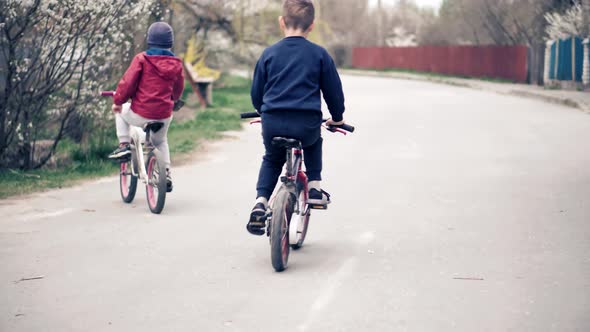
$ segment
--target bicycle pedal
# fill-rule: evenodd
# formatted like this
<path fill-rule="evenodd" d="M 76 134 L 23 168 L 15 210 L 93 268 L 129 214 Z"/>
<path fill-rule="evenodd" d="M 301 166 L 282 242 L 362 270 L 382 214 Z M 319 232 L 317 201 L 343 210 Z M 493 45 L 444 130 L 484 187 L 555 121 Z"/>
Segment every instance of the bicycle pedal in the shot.
<path fill-rule="evenodd" d="M 322 210 L 327 210 L 328 208 L 328 206 L 326 205 L 309 205 L 310 210 L 311 209 Z"/>
<path fill-rule="evenodd" d="M 251 215 L 250 220 L 247 224 L 246 227 L 249 233 L 260 236 L 265 234 L 266 233 L 267 221 L 266 223 L 268 216 L 269 218 L 269 214 L 263 214 L 265 215 L 261 215 L 255 216 Z"/>
<path fill-rule="evenodd" d="M 265 233 L 266 232 L 264 227 L 260 228 L 261 227 L 255 227 L 249 224 L 247 224 L 246 227 L 249 233 L 260 236 L 264 235 Z"/>

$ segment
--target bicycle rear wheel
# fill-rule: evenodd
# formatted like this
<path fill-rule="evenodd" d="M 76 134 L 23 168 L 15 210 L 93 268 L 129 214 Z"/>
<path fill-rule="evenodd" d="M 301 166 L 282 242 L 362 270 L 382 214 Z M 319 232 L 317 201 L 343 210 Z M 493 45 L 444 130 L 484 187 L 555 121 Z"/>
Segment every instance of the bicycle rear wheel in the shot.
<path fill-rule="evenodd" d="M 289 191 L 284 188 L 281 188 L 274 199 L 272 211 L 270 230 L 271 258 L 272 265 L 276 272 L 280 272 L 286 269 L 288 261 L 288 257 L 290 248 L 289 243 L 289 223 L 293 214 L 294 200 L 293 196 Z"/>
<path fill-rule="evenodd" d="M 164 207 L 167 189 L 166 178 L 166 170 L 165 165 L 157 150 L 152 150 L 148 155 L 146 165 L 148 180 L 146 187 L 146 193 L 148 205 L 152 213 L 157 214 L 161 213 Z"/>
<path fill-rule="evenodd" d="M 136 193 L 137 185 L 137 176 L 133 176 L 133 172 L 134 158 L 129 158 L 129 160 L 125 162 L 120 163 L 120 192 L 122 200 L 126 203 L 131 203 L 134 199 Z"/>
<path fill-rule="evenodd" d="M 298 201 L 299 213 L 296 214 L 294 213 L 290 223 L 289 234 L 291 246 L 292 249 L 296 250 L 301 248 L 305 239 L 307 232 L 309 223 L 310 215 L 310 210 L 307 205 L 307 194 L 303 188 L 303 186 L 298 186 Z"/>

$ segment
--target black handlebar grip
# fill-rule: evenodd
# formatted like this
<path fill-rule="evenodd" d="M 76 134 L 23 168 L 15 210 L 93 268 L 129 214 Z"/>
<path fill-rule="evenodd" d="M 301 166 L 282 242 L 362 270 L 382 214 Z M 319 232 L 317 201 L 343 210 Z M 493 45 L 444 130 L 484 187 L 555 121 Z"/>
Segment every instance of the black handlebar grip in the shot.
<path fill-rule="evenodd" d="M 347 124 L 342 124 L 344 125 L 335 126 L 351 133 L 353 133 L 355 129 L 355 127 Z"/>
<path fill-rule="evenodd" d="M 355 129 L 355 127 L 347 124 L 344 124 L 340 125 L 329 125 L 329 127 L 338 128 L 347 131 L 351 133 L 353 133 Z M 321 121 L 325 122 L 329 119 L 324 119 Z"/>
<path fill-rule="evenodd" d="M 260 117 L 260 114 L 256 112 L 247 112 L 245 113 L 241 113 L 240 116 L 241 119 L 253 118 L 257 118 Z"/>
<path fill-rule="evenodd" d="M 355 127 L 347 124 L 343 124 L 341 125 L 329 125 L 329 127 L 334 128 L 338 128 L 347 131 L 351 133 L 353 133 L 355 129 Z"/>

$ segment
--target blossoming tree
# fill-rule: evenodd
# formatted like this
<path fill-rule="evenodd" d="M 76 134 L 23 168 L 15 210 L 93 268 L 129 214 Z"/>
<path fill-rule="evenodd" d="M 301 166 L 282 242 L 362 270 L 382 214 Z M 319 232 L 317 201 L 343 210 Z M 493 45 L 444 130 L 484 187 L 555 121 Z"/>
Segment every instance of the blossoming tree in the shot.
<path fill-rule="evenodd" d="M 16 167 L 31 169 L 43 166 L 51 157 L 65 134 L 66 128 L 82 118 L 96 116 L 104 113 L 104 107 L 97 106 L 96 97 L 99 87 L 109 82 L 111 75 L 129 55 L 134 30 L 145 30 L 152 0 L 1 0 L 0 8 L 0 167 Z M 34 153 L 40 139 L 50 143 L 44 151 Z"/>

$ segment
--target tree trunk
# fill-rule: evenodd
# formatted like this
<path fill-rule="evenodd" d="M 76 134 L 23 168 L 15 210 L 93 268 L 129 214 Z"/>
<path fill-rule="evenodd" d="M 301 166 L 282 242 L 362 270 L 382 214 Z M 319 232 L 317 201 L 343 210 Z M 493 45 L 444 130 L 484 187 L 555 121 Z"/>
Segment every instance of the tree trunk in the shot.
<path fill-rule="evenodd" d="M 590 37 L 590 0 L 582 0 L 583 12 L 583 32 L 581 32 L 585 35 L 582 37 Z"/>
<path fill-rule="evenodd" d="M 382 1 L 378 0 L 377 15 L 377 46 L 381 47 L 384 45 L 383 34 L 384 36 L 383 29 L 383 16 Z"/>
<path fill-rule="evenodd" d="M 29 118 L 29 112 L 25 111 L 23 114 L 23 120 L 21 124 L 23 139 L 23 144 L 21 150 L 22 168 L 27 170 L 30 169 L 33 163 L 32 158 L 32 150 L 31 133 L 31 129 L 28 124 L 30 119 Z"/>
<path fill-rule="evenodd" d="M 3 153 L 6 147 L 6 143 L 7 139 L 5 131 L 6 116 L 6 112 L 7 108 L 1 105 L 0 110 L 0 155 L 1 155 L 5 154 Z M 0 157 L 0 169 L 2 165 L 2 160 Z"/>
<path fill-rule="evenodd" d="M 545 45 L 534 43 L 530 48 L 530 60 L 529 69 L 530 67 L 529 83 L 533 85 L 544 85 L 544 75 L 545 53 Z"/>
<path fill-rule="evenodd" d="M 12 82 L 14 73 L 12 63 L 16 56 L 14 45 L 5 40 L 2 41 L 9 45 L 0 45 L 8 48 L 8 58 L 5 58 L 4 52 L 2 52 L 3 62 L 5 68 L 2 68 L 3 89 L 4 89 L 1 97 L 0 112 L 0 155 L 4 155 L 4 153 L 8 148 L 8 143 L 11 139 L 7 136 L 12 127 L 16 126 L 16 122 L 7 126 L 7 123 L 12 115 L 7 113 L 12 111 L 9 104 L 10 100 L 10 95 L 12 88 Z"/>

